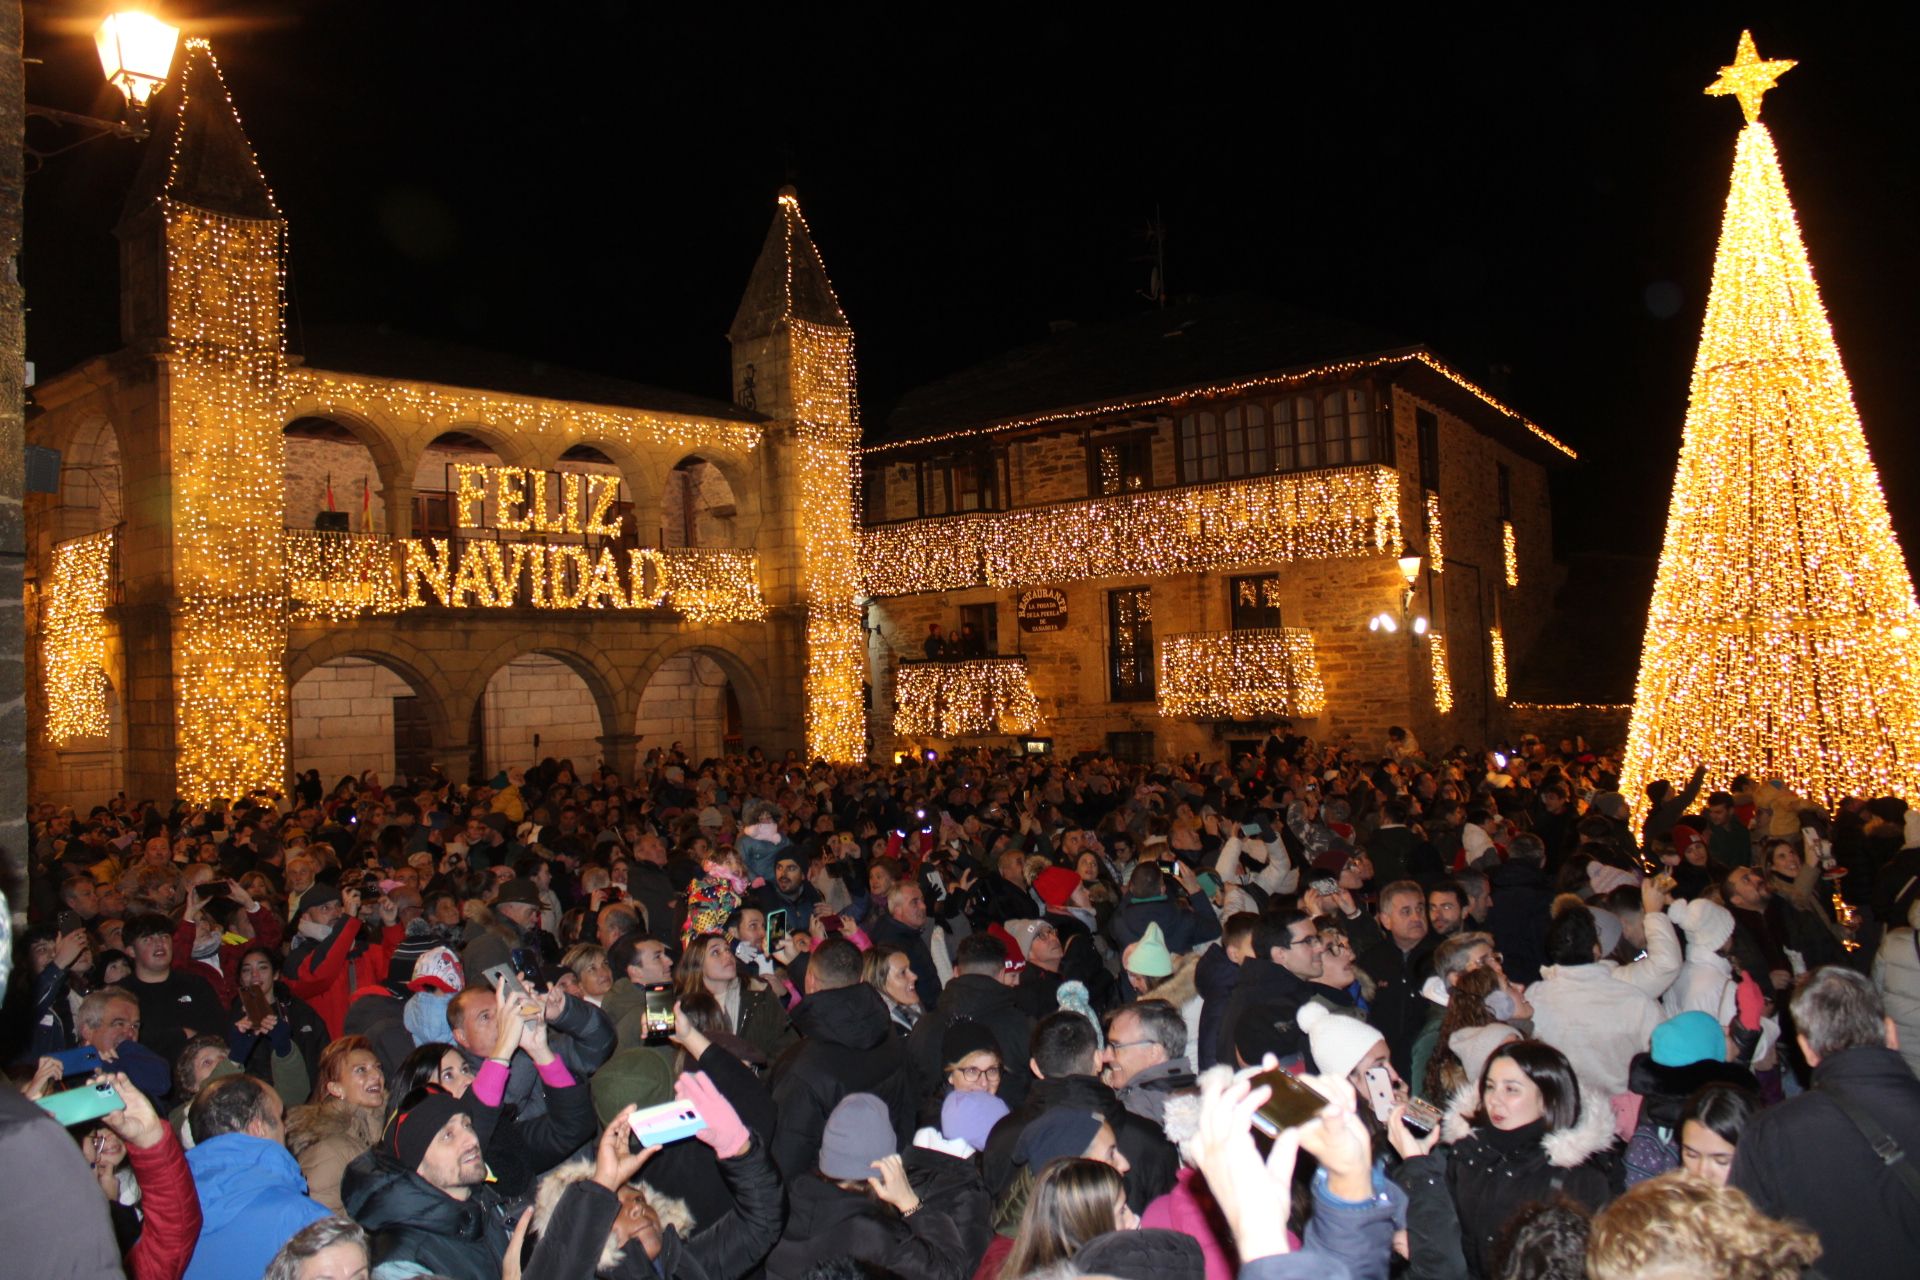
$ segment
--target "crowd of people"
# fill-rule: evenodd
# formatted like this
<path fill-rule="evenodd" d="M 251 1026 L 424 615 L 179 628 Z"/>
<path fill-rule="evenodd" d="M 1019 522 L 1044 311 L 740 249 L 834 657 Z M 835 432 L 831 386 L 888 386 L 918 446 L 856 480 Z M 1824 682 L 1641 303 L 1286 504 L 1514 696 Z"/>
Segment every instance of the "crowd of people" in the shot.
<path fill-rule="evenodd" d="M 0 1090 L 0 1246 L 10 1274 L 150 1280 L 587 1280 L 595 1276 L 712 1280 L 1334 1277 L 1884 1278 L 1920 1252 L 1920 813 L 1896 797 L 1863 797 L 1826 812 L 1767 779 L 1702 796 L 1701 775 L 1621 796 L 1614 761 L 1575 742 L 1429 754 L 1403 729 L 1379 745 L 1312 741 L 1279 724 L 1257 754 L 1148 763 L 977 750 L 842 767 L 758 752 L 698 762 L 658 748 L 631 779 L 551 760 L 484 779 L 350 777 L 203 805 L 118 797 L 88 813 L 41 805 L 7 999 L 13 1089 Z"/>

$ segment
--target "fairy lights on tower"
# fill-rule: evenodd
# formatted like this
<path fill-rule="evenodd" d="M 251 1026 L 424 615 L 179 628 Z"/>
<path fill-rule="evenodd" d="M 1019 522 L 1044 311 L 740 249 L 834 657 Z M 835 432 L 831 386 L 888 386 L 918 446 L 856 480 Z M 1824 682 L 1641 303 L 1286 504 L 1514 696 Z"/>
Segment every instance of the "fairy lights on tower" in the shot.
<path fill-rule="evenodd" d="M 1704 762 L 1710 786 L 1723 786 L 1738 774 L 1781 777 L 1792 790 L 1825 806 L 1848 794 L 1920 794 L 1920 614 L 1769 133 L 1759 119 L 1761 98 L 1794 62 L 1759 58 L 1750 34 L 1743 31 L 1735 60 L 1705 92 L 1737 98 L 1747 121 L 1738 142 L 1637 684 L 1621 790 L 1642 807 L 1648 781 L 1683 777 Z"/>

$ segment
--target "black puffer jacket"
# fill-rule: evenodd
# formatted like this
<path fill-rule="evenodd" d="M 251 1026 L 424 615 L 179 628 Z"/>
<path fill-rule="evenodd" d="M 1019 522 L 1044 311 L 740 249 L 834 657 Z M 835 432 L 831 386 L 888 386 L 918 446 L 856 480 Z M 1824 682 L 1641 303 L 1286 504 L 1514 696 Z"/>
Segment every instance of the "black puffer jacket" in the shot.
<path fill-rule="evenodd" d="M 743 1154 L 717 1163 L 735 1206 L 684 1238 L 673 1226 L 664 1229 L 659 1257 L 649 1261 L 636 1241 L 630 1241 L 615 1266 L 601 1274 L 633 1280 L 738 1280 L 754 1271 L 779 1239 L 785 1206 L 784 1189 L 764 1147 L 755 1140 Z M 619 1208 L 617 1196 L 584 1177 L 568 1186 L 539 1240 L 523 1280 L 591 1280 Z"/>
<path fill-rule="evenodd" d="M 969 1257 L 968 1274 L 976 1269 L 993 1237 L 992 1207 L 977 1158 L 963 1158 L 915 1145 L 902 1152 L 904 1168 L 915 1194 L 925 1203 L 937 1206 L 951 1219 L 960 1236 L 963 1249 Z"/>
<path fill-rule="evenodd" d="M 476 1186 L 468 1200 L 457 1200 L 445 1194 L 377 1148 L 353 1160 L 342 1179 L 342 1200 L 347 1213 L 369 1233 L 370 1260 L 376 1268 L 388 1262 L 407 1262 L 450 1280 L 497 1280 L 510 1233 L 499 1193 L 489 1183 Z"/>
<path fill-rule="evenodd" d="M 1327 990 L 1304 980 L 1265 956 L 1253 955 L 1243 962 L 1215 1031 L 1213 1063 L 1237 1064 L 1235 1044 L 1243 1020 L 1258 1019 L 1272 1026 L 1282 1057 L 1304 1052 L 1307 1041 L 1296 1020 L 1299 1008 Z"/>
<path fill-rule="evenodd" d="M 827 1258 L 847 1256 L 914 1280 L 967 1280 L 973 1269 L 961 1230 L 945 1209 L 928 1201 L 909 1219 L 860 1190 L 849 1191 L 813 1173 L 795 1180 L 790 1188 L 788 1221 L 785 1232 L 766 1262 L 767 1280 L 803 1280 L 814 1265 Z"/>
<path fill-rule="evenodd" d="M 977 974 L 957 974 L 943 989 L 937 1006 L 919 1020 L 907 1042 L 920 1098 L 933 1097 L 943 1085 L 942 1041 L 949 1027 L 961 1020 L 973 1020 L 991 1030 L 1000 1049 L 1004 1074 L 997 1094 L 1013 1108 L 1025 1101 L 1033 1079 L 1028 1064 L 1033 1020 L 1020 1006 L 1014 989 L 989 976 Z"/>
<path fill-rule="evenodd" d="M 852 1093 L 875 1093 L 887 1106 L 902 1147 L 911 1137 L 915 1112 L 912 1075 L 904 1043 L 893 1035 L 888 1008 L 879 992 L 863 982 L 848 987 L 816 992 L 796 1006 L 791 1017 L 805 1039 L 782 1056 L 771 1072 L 770 1089 L 778 1117 L 772 1150 L 775 1164 L 788 1182 L 814 1171 L 827 1118 L 842 1099 Z"/>

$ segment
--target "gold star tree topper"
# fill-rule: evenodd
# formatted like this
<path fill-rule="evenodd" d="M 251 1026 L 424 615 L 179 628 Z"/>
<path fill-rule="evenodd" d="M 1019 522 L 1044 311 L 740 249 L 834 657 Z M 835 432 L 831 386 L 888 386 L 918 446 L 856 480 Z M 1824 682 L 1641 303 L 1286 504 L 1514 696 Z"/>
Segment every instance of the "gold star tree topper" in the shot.
<path fill-rule="evenodd" d="M 1720 68 L 1720 77 L 1703 92 L 1713 96 L 1733 96 L 1738 99 L 1747 122 L 1751 124 L 1758 121 L 1763 95 L 1774 87 L 1779 76 L 1796 65 L 1795 60 L 1763 60 L 1759 57 L 1750 31 L 1742 31 L 1734 64 Z"/>

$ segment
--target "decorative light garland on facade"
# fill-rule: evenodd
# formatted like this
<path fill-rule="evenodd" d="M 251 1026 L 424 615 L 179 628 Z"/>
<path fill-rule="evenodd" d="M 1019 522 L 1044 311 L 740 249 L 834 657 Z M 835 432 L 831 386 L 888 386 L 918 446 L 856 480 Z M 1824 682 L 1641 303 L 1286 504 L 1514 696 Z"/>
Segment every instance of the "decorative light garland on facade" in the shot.
<path fill-rule="evenodd" d="M 948 739 L 995 734 L 1020 736 L 1036 733 L 1044 724 L 1024 657 L 998 657 L 945 662 L 904 662 L 896 669 L 894 733 L 906 737 L 934 737 Z"/>
<path fill-rule="evenodd" d="M 1243 379 L 1140 398 L 1124 398 L 1026 416 L 916 438 L 909 442 L 869 445 L 862 451 L 868 455 L 966 438 L 974 438 L 1038 426 L 1165 407 L 1193 400 L 1227 398 L 1292 387 L 1333 378 L 1346 378 L 1391 366 L 1411 362 L 1423 365 L 1524 427 L 1528 432 L 1570 460 L 1578 457 L 1573 449 L 1429 353 L 1419 350 L 1346 361 L 1296 372 Z"/>
<path fill-rule="evenodd" d="M 1491 670 L 1493 694 L 1496 698 L 1505 699 L 1508 693 L 1508 682 L 1507 659 L 1502 629 L 1497 625 L 1489 631 L 1491 662 Z"/>
<path fill-rule="evenodd" d="M 1920 613 L 1769 132 L 1758 119 L 1760 97 L 1788 64 L 1762 62 L 1744 32 L 1737 59 L 1709 91 L 1737 96 L 1749 120 L 1739 136 L 1638 678 L 1620 790 L 1644 809 L 1644 786 L 1656 779 L 1678 779 L 1705 763 L 1708 787 L 1722 788 L 1737 774 L 1780 777 L 1793 791 L 1826 808 L 1848 794 L 1920 796 Z"/>
<path fill-rule="evenodd" d="M 1453 708 L 1453 693 L 1450 681 L 1445 640 L 1439 631 L 1428 631 L 1428 645 L 1435 711 L 1440 714 L 1448 714 Z"/>
<path fill-rule="evenodd" d="M 473 390 L 323 371 L 302 366 L 288 369 L 282 380 L 289 405 L 310 404 L 315 413 L 337 413 L 380 421 L 444 421 L 450 431 L 468 425 L 541 442 L 545 450 L 555 454 L 576 443 L 604 442 L 632 447 L 657 446 L 679 449 L 719 448 L 747 454 L 759 446 L 765 432 L 757 423 L 580 404 L 501 392 Z"/>
<path fill-rule="evenodd" d="M 82 738 L 102 737 L 110 733 L 106 611 L 111 603 L 115 531 L 107 530 L 58 544 L 52 551 L 51 581 L 41 622 L 43 679 L 47 702 L 47 735 L 57 746 Z"/>
<path fill-rule="evenodd" d="M 1510 702 L 1509 709 L 1513 711 L 1552 713 L 1582 713 L 1615 714 L 1630 712 L 1633 704 L 1556 703 Z"/>
<path fill-rule="evenodd" d="M 1428 547 L 1427 551 L 1429 566 L 1434 573 L 1443 573 L 1445 564 L 1444 539 L 1439 494 L 1428 490 L 1425 494 L 1425 510 L 1427 529 Z"/>
<path fill-rule="evenodd" d="M 1510 588 L 1517 588 L 1519 584 L 1519 570 L 1516 541 L 1514 527 L 1511 521 L 1502 521 L 1502 528 L 1505 583 Z"/>
<path fill-rule="evenodd" d="M 1391 552 L 1400 542 L 1398 472 L 1385 466 L 1363 466 L 1249 479 L 866 529 L 862 554 L 866 591 L 879 597 L 980 586 L 1015 587 L 1119 576 L 1162 575 L 1311 559 L 1365 557 Z"/>
<path fill-rule="evenodd" d="M 1325 694 L 1311 632 L 1304 628 L 1265 628 L 1166 636 L 1161 643 L 1157 706 L 1161 716 L 1187 716 L 1216 719 L 1249 720 L 1277 716 L 1317 716 L 1325 707 Z"/>

